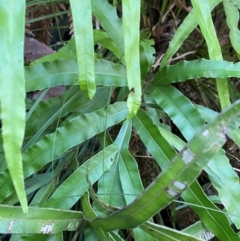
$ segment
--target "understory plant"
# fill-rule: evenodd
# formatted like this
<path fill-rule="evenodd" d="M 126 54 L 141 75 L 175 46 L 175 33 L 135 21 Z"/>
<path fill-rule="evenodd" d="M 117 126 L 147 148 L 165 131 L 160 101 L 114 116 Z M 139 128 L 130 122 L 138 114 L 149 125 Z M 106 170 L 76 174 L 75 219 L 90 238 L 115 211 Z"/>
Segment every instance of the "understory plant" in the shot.
<path fill-rule="evenodd" d="M 192 9 L 182 21 L 174 34 L 162 59 L 158 61 L 160 67 L 153 71 L 155 57 L 154 40 L 142 37 L 140 31 L 141 1 L 69 0 L 73 22 L 74 37 L 58 51 L 35 61 L 24 67 L 23 51 L 26 6 L 37 5 L 36 1 L 0 1 L 0 29 L 2 34 L 0 40 L 1 51 L 0 60 L 1 143 L 0 150 L 0 232 L 11 240 L 164 240 L 209 240 L 213 238 L 223 241 L 238 241 L 240 237 L 237 231 L 240 227 L 239 178 L 230 163 L 223 146 L 229 140 L 235 145 L 240 145 L 240 101 L 232 103 L 228 88 L 230 77 L 240 78 L 240 63 L 225 61 L 222 56 L 222 52 L 213 23 L 211 12 L 220 4 L 225 12 L 231 46 L 238 57 L 240 51 L 238 26 L 240 1 L 214 0 L 191 0 Z M 178 89 L 178 84 L 193 81 L 199 78 L 204 78 L 211 83 L 216 84 L 216 94 L 220 104 L 218 112 L 200 103 L 195 103 Z M 198 25 L 206 44 L 209 58 L 194 59 L 189 61 L 184 60 L 169 64 L 170 60 L 177 52 L 189 35 Z M 161 218 L 161 211 L 169 210 L 173 213 L 185 207 L 191 208 L 198 217 L 198 221 L 182 230 L 175 226 L 173 220 L 171 226 L 166 226 Z M 57 86 L 65 86 L 65 90 L 60 96 L 41 101 L 48 90 Z M 207 192 L 197 178 L 204 173 L 212 187 L 212 193 Z M 42 91 L 37 100 L 26 98 L 26 92 Z M 99 22 L 101 29 L 93 29 L 92 15 Z M 62 2 L 46 0 L 49 4 Z"/>

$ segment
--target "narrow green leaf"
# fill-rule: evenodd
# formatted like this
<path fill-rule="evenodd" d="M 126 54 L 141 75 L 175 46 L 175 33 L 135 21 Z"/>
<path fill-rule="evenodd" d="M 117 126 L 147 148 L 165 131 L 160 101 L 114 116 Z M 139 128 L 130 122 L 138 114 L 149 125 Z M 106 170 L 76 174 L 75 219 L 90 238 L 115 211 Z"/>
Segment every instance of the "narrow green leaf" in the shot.
<path fill-rule="evenodd" d="M 95 236 L 95 239 L 102 240 L 112 240 L 109 236 L 110 234 L 101 230 L 97 228 L 94 229 L 88 226 L 84 228 L 85 238 L 85 239 L 89 240 L 92 238 L 88 236 Z M 85 215 L 87 219 L 89 219 L 93 218 L 97 216 L 93 210 L 91 206 L 89 198 L 89 194 L 87 193 L 83 195 L 81 199 L 81 202 L 84 214 Z"/>
<path fill-rule="evenodd" d="M 115 43 L 109 36 L 106 32 L 98 30 L 94 30 L 94 43 L 98 43 L 102 45 L 104 47 L 110 50 L 117 58 L 121 60 L 122 55 L 122 51 L 121 53 L 120 49 Z"/>
<path fill-rule="evenodd" d="M 119 163 L 118 169 L 122 188 L 125 201 L 127 205 L 131 203 L 143 190 L 143 186 L 141 180 L 137 164 L 135 160 L 129 151 L 128 148 L 131 135 L 132 127 L 132 121 L 130 120 L 126 120 L 121 128 L 121 129 L 115 142 L 119 147 L 120 148 Z"/>
<path fill-rule="evenodd" d="M 218 61 L 203 59 L 199 59 L 191 61 L 181 61 L 176 64 L 166 66 L 161 69 L 157 73 L 154 78 L 153 84 L 160 85 L 167 85 L 171 83 L 175 83 L 184 81 L 190 79 L 198 78 L 202 77 L 209 78 L 221 78 L 236 77 L 240 77 L 240 63 L 238 62 L 236 63 L 224 61 Z"/>
<path fill-rule="evenodd" d="M 168 165 L 170 160 L 174 157 L 176 153 L 159 131 L 156 125 L 153 124 L 152 120 L 147 114 L 147 113 L 140 109 L 136 116 L 134 117 L 133 121 L 133 125 L 144 144 L 147 148 L 148 150 L 162 169 L 163 169 Z"/>
<path fill-rule="evenodd" d="M 81 201 L 82 207 L 84 211 L 84 213 L 87 219 L 89 219 L 93 218 L 97 216 L 93 210 L 90 203 L 89 196 L 90 195 L 86 194 L 82 196 Z M 98 240 L 114 240 L 112 241 L 116 240 L 112 238 L 111 233 L 108 233 L 104 231 L 97 228 L 93 229 L 92 230 L 98 238 Z M 86 236 L 85 238 L 88 240 L 90 239 Z M 83 233 L 86 233 L 86 229 L 85 232 Z M 91 227 L 86 227 L 89 228 Z"/>
<path fill-rule="evenodd" d="M 42 139 L 34 145 L 26 150 L 23 155 L 24 163 L 24 172 L 25 178 L 36 172 L 41 169 L 44 165 L 54 160 L 55 158 L 71 148 L 78 145 L 99 133 L 103 132 L 105 129 L 118 123 L 125 119 L 129 113 L 125 102 L 118 102 L 118 103 L 111 105 L 107 108 L 102 109 L 88 114 L 79 116 L 72 119 L 66 122 L 63 126 L 58 128 L 54 133 L 47 135 Z M 9 182 L 9 174 L 6 170 L 0 173 L 0 200 L 3 200 L 13 192 L 11 185 Z M 106 115 L 108 116 L 107 123 L 106 122 Z"/>
<path fill-rule="evenodd" d="M 127 101 L 128 106 L 130 114 L 128 118 L 132 118 L 137 112 L 140 106 L 141 102 L 141 82 L 140 59 L 139 49 L 140 39 L 140 33 L 139 29 L 140 23 L 140 14 L 141 0 L 130 1 L 132 0 L 122 0 L 123 21 L 124 41 L 125 54 L 125 58 L 127 73 L 128 86 L 130 91 Z"/>
<path fill-rule="evenodd" d="M 183 232 L 168 228 L 169 227 L 159 225 L 152 223 L 148 222 L 144 224 L 139 227 L 141 228 L 148 233 L 159 240 L 164 241 L 184 241 L 188 240 L 195 241 L 204 241 L 205 239 L 198 238 L 194 236 L 184 233 Z"/>
<path fill-rule="evenodd" d="M 77 56 L 79 73 L 78 82 L 81 88 L 88 98 L 92 99 L 95 93 L 96 89 L 94 71 L 94 51 L 93 32 L 92 19 L 91 4 L 90 0 L 81 1 L 75 0 L 70 0 L 71 11 L 73 18 L 73 23 L 75 40 Z"/>
<path fill-rule="evenodd" d="M 112 231 L 111 234 L 113 238 L 114 241 L 124 241 L 124 239 L 119 235 L 117 231 Z"/>
<path fill-rule="evenodd" d="M 151 92 L 154 97 L 156 101 L 164 110 L 170 117 L 187 140 L 190 140 L 199 128 L 204 125 L 204 121 L 202 119 L 200 114 L 189 100 L 177 90 L 171 86 L 161 86 L 161 88 L 154 88 L 150 87 Z M 215 219 L 215 215 L 210 214 L 210 217 L 206 218 L 207 214 L 203 215 L 204 212 L 201 209 L 194 207 L 194 209 L 202 219 L 206 226 L 210 228 L 218 237 L 224 236 L 226 232 L 220 228 L 219 220 L 223 221 L 223 217 L 219 219 Z M 200 199 L 196 193 L 197 189 L 191 188 L 184 192 L 182 196 L 190 203 L 195 203 L 202 206 L 202 202 L 205 201 L 209 207 L 213 206 L 213 208 L 216 208 L 212 203 L 207 201 L 207 200 L 203 195 Z M 191 185 L 197 185 L 197 182 Z M 210 170 L 207 167 L 206 171 Z M 225 186 L 222 186 L 224 191 Z M 228 240 L 232 240 L 229 237 Z"/>
<path fill-rule="evenodd" d="M 50 99 L 45 102 L 40 102 L 26 123 L 27 127 L 25 134 L 25 138 L 31 137 L 31 139 L 24 143 L 23 150 L 24 151 L 36 141 L 48 127 L 52 125 L 60 116 L 63 116 L 74 110 L 74 106 L 76 109 L 76 103 L 81 102 L 79 103 L 85 104 L 86 99 L 88 100 L 78 88 L 73 88 L 67 92 L 67 96 L 64 94 L 63 99 L 57 98 Z"/>
<path fill-rule="evenodd" d="M 121 183 L 123 191 L 123 194 L 125 198 L 126 203 L 129 204 L 144 190 L 141 180 L 139 172 L 137 163 L 128 150 L 123 150 L 122 149 L 121 154 L 119 161 L 119 171 Z"/>
<path fill-rule="evenodd" d="M 229 37 L 230 37 L 231 42 L 232 46 L 239 55 L 240 53 L 240 45 L 239 41 L 240 37 L 240 32 L 238 27 L 239 17 L 239 11 L 237 6 L 236 6 L 230 1 L 223 0 L 223 4 L 226 16 L 226 20 L 227 24 L 230 29 Z"/>
<path fill-rule="evenodd" d="M 218 240 L 225 241 L 240 240 L 240 239 L 239 235 L 235 233 L 231 226 L 227 215 L 218 208 L 217 208 L 215 204 L 209 200 L 199 184 L 196 181 L 191 184 L 189 188 L 188 188 L 183 192 L 182 197 L 190 204 L 195 204 L 190 207 L 198 214 L 198 215 L 201 220 L 208 228 L 210 230 L 220 239 Z"/>
<path fill-rule="evenodd" d="M 119 170 L 119 163 L 121 160 L 121 155 L 122 154 L 118 155 L 114 163 L 109 171 L 102 176 L 98 183 L 98 198 L 103 202 L 114 207 L 121 207 L 125 206 L 125 199 L 124 195 L 125 191 L 124 188 L 125 188 L 122 184 L 122 174 Z M 129 139 L 131 135 L 131 131 L 129 131 L 129 128 L 131 128 L 131 121 L 127 120 L 125 120 L 117 137 L 117 138 L 114 143 L 118 146 L 120 151 L 121 151 L 123 147 L 128 149 L 128 145 Z"/>
<path fill-rule="evenodd" d="M 145 79 L 153 64 L 155 59 L 154 57 L 155 49 L 153 48 L 154 42 L 153 40 L 144 40 L 140 42 L 140 60 L 141 74 L 141 78 L 144 79 Z"/>
<path fill-rule="evenodd" d="M 206 122 L 211 122 L 218 114 L 218 113 L 212 110 L 202 106 L 198 105 L 196 105 L 197 108 L 201 114 L 203 118 Z M 238 129 L 234 131 L 229 131 L 228 135 L 239 147 L 240 145 L 240 130 Z"/>
<path fill-rule="evenodd" d="M 179 137 L 171 132 L 171 131 L 164 128 L 160 126 L 158 126 L 158 128 L 162 136 L 167 140 L 168 140 L 168 143 L 177 150 L 180 151 L 183 147 L 185 144 L 185 142 Z"/>
<path fill-rule="evenodd" d="M 218 193 L 219 198 L 226 209 L 230 218 L 238 229 L 240 226 L 240 219 L 239 221 L 240 214 L 240 208 L 238 198 L 240 194 L 239 178 L 236 172 L 232 168 L 227 157 L 226 158 L 225 153 L 222 149 L 208 165 L 205 169 L 206 170 L 213 185 L 216 189 Z"/>
<path fill-rule="evenodd" d="M 81 198 L 81 203 L 83 210 L 84 213 L 87 218 L 95 218 L 97 216 L 91 206 L 89 198 L 89 194 L 88 192 L 84 194 Z"/>
<path fill-rule="evenodd" d="M 131 136 L 132 121 L 130 120 L 125 120 L 117 137 L 115 141 L 115 142 L 119 147 L 119 149 L 128 149 L 129 143 Z"/>
<path fill-rule="evenodd" d="M 95 1 L 97 0 L 91 0 L 92 10 L 93 13 L 99 21 L 100 21 L 101 25 L 114 42 L 115 44 L 119 49 L 123 56 L 124 52 L 124 45 L 122 21 L 121 20 L 117 15 L 117 12 L 115 7 L 114 7 L 105 0 L 101 0 Z"/>
<path fill-rule="evenodd" d="M 138 114 L 134 117 L 133 122 L 135 128 L 141 139 L 148 150 L 158 163 L 162 169 L 165 169 L 169 161 L 174 157 L 175 153 L 171 147 L 172 146 L 179 151 L 184 148 L 185 144 L 182 140 L 178 138 L 168 131 L 163 128 L 160 128 L 154 124 L 148 115 L 141 110 L 139 110 Z M 220 210 L 210 201 L 202 190 L 199 184 L 195 180 L 182 194 L 182 196 L 186 202 L 191 203 L 203 208 L 198 208 L 195 206 L 191 206 L 201 219 L 218 237 L 222 237 L 224 241 L 225 240 L 231 240 L 237 238 L 233 231 L 229 225 L 229 221 L 225 214 L 220 212 Z M 165 139 L 163 139 L 161 135 L 156 135 L 158 132 L 157 127 Z M 166 139 L 168 142 L 167 144 Z"/>
<path fill-rule="evenodd" d="M 131 154 L 128 149 L 132 131 L 132 120 L 126 120 L 121 128 L 121 129 L 115 142 L 121 149 L 119 159 L 118 169 L 121 182 L 123 197 L 124 195 L 125 203 L 128 205 L 144 190 L 139 171 L 138 166 L 136 161 Z M 156 240 L 140 228 L 133 228 L 133 232 L 135 240 L 144 241 L 154 241 Z"/>
<path fill-rule="evenodd" d="M 72 207 L 75 203 L 89 188 L 89 184 L 87 181 L 87 176 L 91 184 L 93 184 L 102 176 L 104 172 L 110 169 L 119 150 L 116 145 L 111 145 L 106 147 L 104 151 L 105 155 L 104 159 L 102 159 L 103 151 L 99 152 L 87 161 L 82 165 L 67 178 L 57 189 L 54 193 L 44 205 L 44 207 L 52 207 L 64 209 L 68 209 Z"/>
<path fill-rule="evenodd" d="M 163 86 L 162 92 L 158 92 L 160 88 L 150 88 L 151 92 L 155 99 L 155 100 L 164 110 L 172 119 L 178 128 L 183 134 L 186 139 L 190 140 L 195 133 L 204 123 L 199 112 L 194 108 L 192 103 L 184 96 L 180 92 L 176 90 L 171 86 Z M 192 208 L 194 209 L 208 228 L 212 231 L 219 237 L 224 237 L 223 241 L 224 240 L 231 240 L 232 238 L 233 232 L 229 226 L 228 222 L 225 215 L 220 213 L 212 212 L 207 209 L 203 210 L 194 206 Z M 210 202 L 202 191 L 197 182 L 195 182 L 181 195 L 188 203 L 193 203 L 200 206 L 211 208 L 212 210 L 217 209 L 215 205 L 211 202 Z M 209 168 L 204 168 L 208 172 Z M 225 186 L 222 186 L 223 190 L 225 189 Z M 233 196 L 230 194 L 229 198 Z M 180 119 L 176 118 L 179 117 Z"/>
<path fill-rule="evenodd" d="M 124 206 L 125 205 L 122 188 L 121 186 L 119 174 L 118 169 L 118 157 L 117 155 L 116 159 L 108 172 L 105 173 L 100 179 L 98 183 L 98 190 L 97 194 L 100 201 L 110 206 L 119 208 Z M 105 152 L 104 155 L 105 157 Z"/>
<path fill-rule="evenodd" d="M 157 241 L 157 239 L 155 238 L 146 231 L 142 229 L 139 226 L 138 228 L 134 228 L 133 231 L 135 240 L 142 241 Z"/>
<path fill-rule="evenodd" d="M 182 23 L 179 27 L 174 34 L 172 39 L 169 44 L 169 46 L 161 62 L 161 68 L 165 66 L 169 61 L 172 57 L 177 51 L 183 43 L 184 41 L 194 29 L 195 28 L 197 27 L 198 23 L 196 18 L 195 15 L 194 9 L 192 9 L 192 11 L 187 15 L 189 16 L 185 17 Z M 221 0 L 209 0 L 209 5 L 211 10 L 218 4 L 223 1 Z"/>
<path fill-rule="evenodd" d="M 121 238 L 117 235 L 116 239 L 111 236 L 113 235 L 110 235 L 114 232 L 108 232 L 108 233 L 100 229 L 94 228 L 94 230 L 91 226 L 87 225 L 84 229 L 84 240 L 91 241 L 99 240 L 116 241 L 121 241 L 123 240 L 118 238 Z"/>
<path fill-rule="evenodd" d="M 192 103 L 192 102 L 173 86 L 169 85 L 170 86 L 150 86 L 150 90 L 151 94 L 155 99 L 158 105 L 163 108 L 163 109 L 177 126 L 187 140 L 190 140 L 197 130 L 204 125 L 204 121 L 202 120 L 201 116 L 196 108 Z"/>
<path fill-rule="evenodd" d="M 37 192 L 34 196 L 33 200 L 31 202 L 31 206 L 35 206 L 35 205 L 39 207 L 43 206 L 43 205 L 47 200 L 50 196 L 54 190 L 55 186 L 54 180 L 52 181 L 48 184 L 44 186 L 40 189 Z"/>
<path fill-rule="evenodd" d="M 65 45 L 60 49 L 56 52 L 51 53 L 53 54 L 46 55 L 38 59 L 37 59 L 30 63 L 30 66 L 32 66 L 44 63 L 45 62 L 49 62 L 59 60 L 59 59 L 72 60 L 74 59 L 75 60 L 77 59 L 76 52 L 75 38 L 73 37 L 68 41 L 66 45 Z"/>
<path fill-rule="evenodd" d="M 40 90 L 60 85 L 77 85 L 78 72 L 78 68 L 76 60 L 57 60 L 52 62 L 47 62 L 33 66 L 25 67 L 26 90 L 27 92 L 36 90 Z M 126 70 L 124 66 L 120 64 L 115 64 L 109 61 L 103 60 L 95 60 L 95 68 L 96 84 L 106 86 L 127 86 Z"/>
<path fill-rule="evenodd" d="M 61 49 L 56 52 L 53 53 L 45 56 L 39 59 L 37 59 L 29 64 L 32 66 L 38 64 L 40 64 L 46 62 L 55 61 L 59 59 L 71 60 L 76 59 L 77 59 L 76 52 L 75 38 L 73 37 L 68 41 L 66 45 L 64 45 Z M 96 29 L 93 30 L 94 44 L 98 44 L 99 43 L 104 47 L 112 51 L 115 56 L 120 59 L 122 57 L 122 53 L 119 48 L 116 44 L 109 36 L 106 31 L 98 30 L 94 30 Z"/>
<path fill-rule="evenodd" d="M 210 59 L 215 60 L 223 60 L 222 56 L 221 49 L 217 36 L 214 26 L 212 18 L 210 9 L 209 2 L 208 0 L 204 0 L 200 1 L 196 0 L 191 0 L 197 20 L 207 45 Z M 219 98 L 221 107 L 223 109 L 230 105 L 230 101 L 227 82 L 227 79 L 218 79 L 217 77 L 216 81 Z"/>
<path fill-rule="evenodd" d="M 83 214 L 81 212 L 65 211 L 55 209 L 39 208 L 33 207 L 29 207 L 29 211 L 28 215 L 24 215 L 19 207 L 7 206 L 2 205 L 0 206 L 1 218 L 0 233 L 11 234 L 15 233 L 24 234 L 22 233 L 29 234 L 33 233 L 44 234 L 53 234 L 58 233 L 65 230 L 71 231 L 75 231 L 80 225 L 84 218 Z"/>
<path fill-rule="evenodd" d="M 194 235 L 201 238 L 204 238 L 209 240 L 214 237 L 214 234 L 205 227 L 201 221 L 199 221 L 193 224 L 194 225 L 189 226 L 186 228 L 182 230 L 184 232 L 188 234 Z"/>
<path fill-rule="evenodd" d="M 0 86 L 1 90 L 0 95 L 1 108 L 2 130 L 3 144 L 5 157 L 13 184 L 20 202 L 23 209 L 24 213 L 28 213 L 27 201 L 25 193 L 23 173 L 21 149 L 25 128 L 25 96 L 23 51 L 24 45 L 23 41 L 24 37 L 25 11 L 25 0 L 21 0 L 16 4 L 15 0 L 0 1 L 0 30 L 2 35 L 0 39 Z"/>
<path fill-rule="evenodd" d="M 56 184 L 54 179 L 59 173 L 63 167 L 66 162 L 63 161 L 58 163 L 58 165 L 55 170 L 51 173 L 52 172 L 46 172 L 42 174 L 35 174 L 34 176 L 27 179 L 25 181 L 26 195 L 28 196 L 31 194 L 36 193 L 30 203 L 29 206 L 33 206 L 34 204 L 33 205 L 34 201 L 36 206 L 36 203 L 39 207 L 41 206 L 41 202 L 45 202 L 44 199 L 47 200 L 52 192 L 51 187 L 53 191 L 55 188 L 55 184 Z M 18 203 L 18 199 L 15 193 L 13 193 L 13 194 L 6 198 L 2 203 L 3 204 L 9 205 L 13 205 Z M 47 187 L 49 183 L 50 184 L 49 188 L 50 192 L 47 196 L 47 192 L 45 195 L 41 190 L 42 186 Z M 41 193 L 43 194 L 41 196 L 40 192 Z"/>
<path fill-rule="evenodd" d="M 49 162 L 55 157 L 59 155 L 70 148 L 75 146 L 103 131 L 107 128 L 118 123 L 124 119 L 128 113 L 125 103 L 123 101 L 122 103 L 118 102 L 118 103 L 111 105 L 107 108 L 104 108 L 95 112 L 76 117 L 65 123 L 65 125 L 61 127 L 57 128 L 56 132 L 45 136 L 45 137 L 33 146 L 24 152 L 24 173 L 26 177 L 37 171 L 44 165 Z M 106 110 L 108 115 L 107 124 L 106 123 Z"/>
<path fill-rule="evenodd" d="M 218 41 L 216 33 L 211 15 L 211 12 L 208 0 L 204 0 L 200 1 L 196 0 L 191 0 L 195 14 L 195 16 L 201 29 L 201 31 L 206 41 L 210 58 L 210 59 L 217 60 L 222 60 L 222 55 L 220 45 Z"/>
<path fill-rule="evenodd" d="M 27 143 L 24 143 L 23 151 L 24 151 L 31 146 L 43 135 L 44 131 L 48 128 L 53 124 L 57 122 L 57 120 L 60 116 L 62 117 L 70 113 L 75 110 L 75 112 L 68 119 L 76 117 L 80 115 L 95 111 L 105 107 L 109 100 L 108 95 L 109 97 L 110 88 L 106 87 L 107 88 L 97 88 L 97 91 L 92 100 L 90 100 L 77 88 L 72 88 L 64 93 L 61 99 L 49 99 L 48 101 L 39 103 L 38 107 L 36 109 L 30 118 L 27 122 L 28 127 L 25 134 L 25 138 L 30 137 Z"/>
<path fill-rule="evenodd" d="M 144 222 L 157 212 L 163 208 L 184 191 L 191 182 L 198 176 L 202 169 L 219 150 L 226 140 L 226 134 L 228 130 L 233 130 L 239 127 L 240 123 L 240 101 L 238 101 L 220 115 L 218 117 L 214 122 L 206 126 L 203 130 L 193 137 L 191 141 L 185 147 L 172 161 L 171 163 L 156 179 L 145 191 L 145 192 L 132 203 L 124 209 L 115 212 L 106 218 L 96 218 L 90 222 L 93 227 L 101 228 L 106 231 L 114 230 L 120 228 L 127 229 L 135 227 Z"/>
<path fill-rule="evenodd" d="M 238 228 L 240 227 L 239 218 L 240 215 L 239 204 L 237 201 L 240 194 L 239 177 L 233 169 L 230 163 L 223 150 L 221 150 L 210 162 L 205 168 L 205 170 L 208 174 L 211 181 L 214 187 L 217 191 L 220 199 L 222 203 L 228 212 L 229 216 L 233 222 Z M 213 120 L 217 116 L 217 112 L 215 112 L 203 107 L 199 108 L 199 109 L 203 115 L 208 122 Z M 227 134 L 239 145 L 240 138 L 239 137 L 239 129 L 236 130 Z"/>

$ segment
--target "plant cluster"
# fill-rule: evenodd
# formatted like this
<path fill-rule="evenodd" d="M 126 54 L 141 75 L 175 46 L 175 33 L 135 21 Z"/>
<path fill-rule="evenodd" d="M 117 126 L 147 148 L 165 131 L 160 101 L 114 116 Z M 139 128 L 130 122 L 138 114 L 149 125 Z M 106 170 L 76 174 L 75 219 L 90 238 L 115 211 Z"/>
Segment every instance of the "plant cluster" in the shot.
<path fill-rule="evenodd" d="M 0 233 L 5 234 L 2 238 L 13 240 L 107 240 L 188 240 L 195 241 L 215 239 L 223 241 L 238 241 L 240 237 L 237 231 L 240 227 L 239 178 L 233 167 L 225 150 L 236 150 L 240 143 L 240 103 L 235 85 L 240 75 L 240 64 L 237 59 L 240 53 L 238 21 L 240 4 L 238 0 L 193 0 L 187 4 L 183 1 L 97 0 L 71 0 L 67 3 L 59 0 L 18 0 L 18 4 L 11 0 L 0 2 L 1 53 L 0 62 L 1 143 L 0 148 Z M 49 33 L 45 27 L 51 25 L 54 16 L 58 32 L 62 37 L 58 21 L 61 14 L 69 14 L 73 36 L 63 47 L 24 66 L 24 53 L 23 44 L 27 26 L 39 20 L 44 21 L 45 36 L 45 42 L 50 44 Z M 220 45 L 218 32 L 211 17 L 221 13 L 225 18 L 224 23 L 229 31 L 228 49 L 232 53 L 226 57 L 226 42 Z M 196 50 L 184 55 L 184 51 L 195 30 L 200 35 L 202 43 Z M 58 97 L 43 98 L 46 92 L 60 86 L 64 91 Z M 195 219 L 184 225 L 176 217 L 189 215 L 189 209 Z M 197 89 L 197 98 L 193 97 L 186 86 Z M 30 98 L 29 93 L 38 91 L 37 98 Z M 162 212 L 168 212 L 168 225 Z M 201 51 L 201 45 L 206 50 L 204 55 Z"/>

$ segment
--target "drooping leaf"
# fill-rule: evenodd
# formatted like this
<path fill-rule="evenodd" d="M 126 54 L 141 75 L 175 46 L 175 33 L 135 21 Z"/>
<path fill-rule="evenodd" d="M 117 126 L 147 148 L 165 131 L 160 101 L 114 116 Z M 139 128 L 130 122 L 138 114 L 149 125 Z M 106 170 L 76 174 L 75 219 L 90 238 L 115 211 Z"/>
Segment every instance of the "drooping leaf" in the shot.
<path fill-rule="evenodd" d="M 96 89 L 94 71 L 94 50 L 93 33 L 91 5 L 91 0 L 86 0 L 82 2 L 75 0 L 70 0 L 71 11 L 73 18 L 73 24 L 75 40 L 77 57 L 79 74 L 78 77 L 78 82 L 81 88 L 88 98 L 92 99 L 95 93 Z"/>
<path fill-rule="evenodd" d="M 142 92 L 141 87 L 141 81 L 140 58 L 139 50 L 140 38 L 140 33 L 139 29 L 140 21 L 140 16 L 141 0 L 130 1 L 132 0 L 122 0 L 123 21 L 124 41 L 124 48 L 126 66 L 127 74 L 128 87 L 130 92 L 128 97 L 127 102 L 130 114 L 128 118 L 132 118 L 137 112 L 140 106 L 141 102 L 141 96 Z"/>
<path fill-rule="evenodd" d="M 24 74 L 24 63 L 23 59 L 25 12 L 26 2 L 23 0 L 18 1 L 18 5 L 14 0 L 0 1 L 0 29 L 2 36 L 0 39 L 0 87 L 1 89 L 0 94 L 1 110 L 2 132 L 4 153 L 12 181 L 16 192 L 24 212 L 27 213 L 28 211 L 27 203 L 24 185 L 21 148 L 24 136 L 25 122 L 25 97 Z"/>

